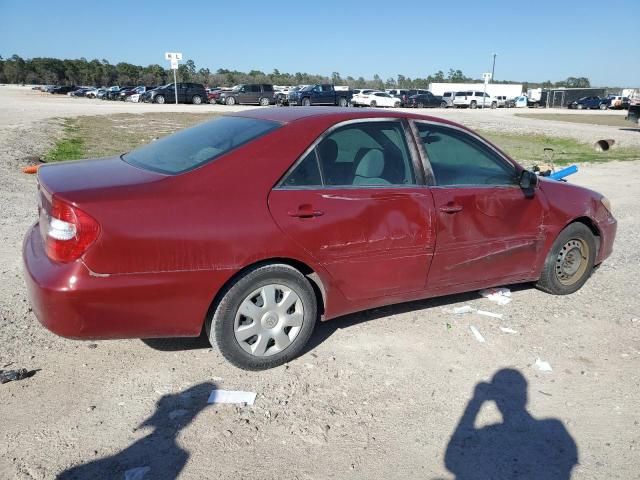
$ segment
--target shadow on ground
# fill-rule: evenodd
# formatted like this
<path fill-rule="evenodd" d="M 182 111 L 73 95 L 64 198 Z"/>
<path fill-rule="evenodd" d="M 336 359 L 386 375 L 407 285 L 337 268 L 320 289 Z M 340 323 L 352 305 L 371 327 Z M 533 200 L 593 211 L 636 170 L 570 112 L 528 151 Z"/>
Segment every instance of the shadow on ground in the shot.
<path fill-rule="evenodd" d="M 526 409 L 528 396 L 526 379 L 517 369 L 500 369 L 489 383 L 481 382 L 476 385 L 473 394 L 447 446 L 444 460 L 446 468 L 455 475 L 456 480 L 479 479 L 512 479 L 525 480 L 534 479 L 557 480 L 569 480 L 573 468 L 578 462 L 578 450 L 575 442 L 560 420 L 554 418 L 536 419 Z M 476 418 L 485 402 L 494 402 L 502 415 L 502 422 L 479 428 L 475 427 Z"/>
<path fill-rule="evenodd" d="M 181 430 L 191 423 L 195 418 L 207 405 L 208 398 L 215 384 L 210 382 L 203 382 L 180 393 L 163 395 L 158 401 L 155 412 L 137 428 L 152 427 L 152 432 L 114 455 L 75 466 L 63 472 L 56 479 L 61 480 L 78 480 L 122 478 L 129 480 L 151 479 L 158 480 L 174 480 L 181 474 L 190 454 L 177 444 L 177 437 Z"/>
<path fill-rule="evenodd" d="M 452 304 L 471 301 L 479 298 L 477 291 L 463 293 L 391 305 L 355 313 L 336 318 L 326 322 L 317 322 L 313 335 L 301 355 L 307 354 L 325 341 L 339 329 L 347 328 L 362 323 L 390 316 L 396 315 L 438 307 L 444 307 Z M 166 338 L 146 339 L 142 340 L 147 346 L 160 351 L 179 351 L 212 348 L 204 332 L 199 337 L 185 338 Z M 533 288 L 532 284 L 527 283 L 508 286 L 513 291 L 527 290 Z"/>

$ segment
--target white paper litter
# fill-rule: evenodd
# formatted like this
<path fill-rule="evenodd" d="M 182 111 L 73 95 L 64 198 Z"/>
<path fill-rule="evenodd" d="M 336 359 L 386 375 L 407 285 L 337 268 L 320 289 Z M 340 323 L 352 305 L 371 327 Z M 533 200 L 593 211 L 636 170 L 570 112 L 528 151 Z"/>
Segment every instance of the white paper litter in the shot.
<path fill-rule="evenodd" d="M 477 329 L 477 328 L 472 325 L 469 328 L 475 337 L 478 342 L 483 343 L 485 342 L 485 339 Z"/>
<path fill-rule="evenodd" d="M 502 332 L 511 334 L 515 334 L 518 332 L 508 327 L 501 327 L 503 326 L 499 327 Z"/>
<path fill-rule="evenodd" d="M 455 314 L 461 314 L 472 313 L 476 310 L 475 309 L 467 305 L 465 305 L 465 306 L 453 308 L 452 311 Z"/>
<path fill-rule="evenodd" d="M 144 467 L 138 467 L 128 470 L 124 472 L 124 480 L 143 480 L 144 476 L 151 470 L 152 467 L 146 466 Z"/>
<path fill-rule="evenodd" d="M 511 302 L 511 291 L 507 288 L 502 287 L 498 288 L 493 288 L 482 290 L 479 293 L 481 296 L 501 305 L 505 305 Z"/>
<path fill-rule="evenodd" d="M 248 405 L 253 405 L 257 394 L 255 392 L 237 391 L 231 391 L 215 389 L 211 393 L 208 402 L 209 404 L 214 403 L 242 403 Z"/>
<path fill-rule="evenodd" d="M 543 372 L 552 372 L 552 368 L 550 364 L 548 362 L 544 361 L 537 357 L 534 367 Z"/>
<path fill-rule="evenodd" d="M 501 314 L 491 312 L 482 310 L 477 310 L 477 314 L 494 318 L 501 319 L 503 318 L 503 315 Z"/>

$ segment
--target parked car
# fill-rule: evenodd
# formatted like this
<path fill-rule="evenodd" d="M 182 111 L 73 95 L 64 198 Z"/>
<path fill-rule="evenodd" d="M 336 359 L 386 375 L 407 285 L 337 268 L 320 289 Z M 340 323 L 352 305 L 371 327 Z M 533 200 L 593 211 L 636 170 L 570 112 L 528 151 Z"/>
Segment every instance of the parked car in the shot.
<path fill-rule="evenodd" d="M 198 105 L 207 102 L 207 94 L 205 88 L 202 84 L 183 82 L 177 84 L 177 93 L 178 103 L 190 103 Z M 145 102 L 164 104 L 165 103 L 175 103 L 176 99 L 174 83 L 171 83 L 164 86 L 158 87 L 147 92 L 141 97 Z"/>
<path fill-rule="evenodd" d="M 461 92 L 456 92 L 454 97 L 453 104 L 456 108 L 463 107 L 467 107 L 472 109 L 489 107 L 493 109 L 497 108 L 498 104 L 497 100 L 488 94 L 481 91 L 463 91 Z"/>
<path fill-rule="evenodd" d="M 235 86 L 231 91 L 222 92 L 219 97 L 218 102 L 228 105 L 243 104 L 255 104 L 265 106 L 267 106 L 275 103 L 275 99 L 273 85 L 269 84 L 243 84 Z"/>
<path fill-rule="evenodd" d="M 404 95 L 408 94 L 409 90 L 410 89 L 385 89 L 385 92 L 392 96 L 400 98 L 402 98 L 402 95 Z"/>
<path fill-rule="evenodd" d="M 567 107 L 570 109 L 598 109 L 607 110 L 607 104 L 606 100 L 601 98 L 598 96 L 587 96 L 579 99 L 568 104 Z"/>
<path fill-rule="evenodd" d="M 380 91 L 373 91 L 366 93 L 361 93 L 353 95 L 351 99 L 351 105 L 356 106 L 383 107 L 400 107 L 401 101 L 396 97 L 391 96 L 389 93 Z"/>
<path fill-rule="evenodd" d="M 448 91 L 443 93 L 442 98 L 441 107 L 445 108 L 449 108 L 454 106 L 453 104 L 453 100 L 455 96 L 455 92 Z"/>
<path fill-rule="evenodd" d="M 442 97 L 434 95 L 430 92 L 419 94 L 410 96 L 408 100 L 408 107 L 418 108 L 441 107 L 443 102 Z"/>
<path fill-rule="evenodd" d="M 498 95 L 494 97 L 497 103 L 497 107 L 500 108 L 506 107 L 508 99 L 508 97 L 504 95 Z"/>
<path fill-rule="evenodd" d="M 216 103 L 222 91 L 222 88 L 221 88 L 215 87 L 217 88 L 212 88 L 206 89 L 207 97 L 208 102 L 212 104 Z"/>
<path fill-rule="evenodd" d="M 283 364 L 301 353 L 317 322 L 384 305 L 514 283 L 533 282 L 545 292 L 562 295 L 576 292 L 611 253 L 617 228 L 608 199 L 580 186 L 538 177 L 472 131 L 447 121 L 405 112 L 335 108 L 310 109 L 258 109 L 220 117 L 111 158 L 41 165 L 37 176 L 39 221 L 28 232 L 22 247 L 28 297 L 39 322 L 56 334 L 72 338 L 94 339 L 199 336 L 203 330 L 226 359 L 243 369 L 258 370 Z"/>
<path fill-rule="evenodd" d="M 290 92 L 288 100 L 290 106 L 300 105 L 304 106 L 319 105 L 336 105 L 342 107 L 348 106 L 351 101 L 353 94 L 352 90 L 336 90 L 334 85 L 326 84 L 317 84 L 313 85 L 309 85 L 295 92 Z"/>
<path fill-rule="evenodd" d="M 73 86 L 57 86 L 52 89 L 50 93 L 55 94 L 67 94 L 70 92 L 74 91 L 79 87 Z"/>
<path fill-rule="evenodd" d="M 629 109 L 630 101 L 628 97 L 626 97 L 615 95 L 609 95 L 606 99 L 606 104 L 607 108 L 612 109 Z"/>
<path fill-rule="evenodd" d="M 134 88 L 133 86 L 125 86 L 118 89 L 109 89 L 103 99 L 112 100 L 116 100 L 120 99 L 120 94 L 125 91 L 130 90 Z"/>
<path fill-rule="evenodd" d="M 410 105 L 409 98 L 412 96 L 416 95 L 425 94 L 429 92 L 428 90 L 422 89 L 411 89 L 406 91 L 400 95 L 401 105 L 403 107 L 409 107 Z"/>
<path fill-rule="evenodd" d="M 106 89 L 104 88 L 93 88 L 85 93 L 86 98 L 97 98 L 102 94 L 103 96 L 105 92 L 106 94 Z"/>

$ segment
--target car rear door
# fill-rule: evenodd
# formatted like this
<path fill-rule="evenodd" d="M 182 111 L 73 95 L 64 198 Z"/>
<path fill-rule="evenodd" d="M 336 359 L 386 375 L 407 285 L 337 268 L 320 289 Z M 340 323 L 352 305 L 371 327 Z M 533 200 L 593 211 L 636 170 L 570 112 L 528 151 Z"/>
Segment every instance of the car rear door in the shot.
<path fill-rule="evenodd" d="M 397 119 L 369 119 L 349 122 L 328 132 L 306 152 L 271 192 L 268 202 L 273 217 L 284 233 L 326 268 L 344 295 L 352 300 L 378 297 L 424 290 L 435 244 L 435 216 L 432 196 L 423 183 L 420 170 L 416 168 L 416 158 L 410 152 L 404 123 Z"/>
<path fill-rule="evenodd" d="M 429 290 L 463 291 L 460 285 L 482 283 L 510 283 L 529 280 L 544 256 L 543 245 L 545 236 L 544 225 L 547 203 L 543 193 L 539 190 L 527 195 L 518 185 L 519 170 L 484 141 L 461 129 L 421 121 L 416 123 L 419 140 L 426 154 L 435 184 L 431 189 L 436 210 L 437 242 L 428 282 Z"/>

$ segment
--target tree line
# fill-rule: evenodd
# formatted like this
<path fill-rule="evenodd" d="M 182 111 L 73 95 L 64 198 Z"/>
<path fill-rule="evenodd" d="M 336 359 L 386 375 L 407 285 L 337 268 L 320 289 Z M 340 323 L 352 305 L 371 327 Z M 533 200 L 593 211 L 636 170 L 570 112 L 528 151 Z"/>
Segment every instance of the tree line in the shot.
<path fill-rule="evenodd" d="M 143 66 L 122 62 L 113 65 L 107 59 L 62 59 L 43 57 L 24 59 L 15 54 L 6 59 L 0 58 L 0 83 L 24 84 L 108 86 L 113 85 L 144 85 L 148 86 L 163 85 L 174 80 L 171 71 L 158 64 Z M 188 60 L 178 66 L 177 81 L 201 83 L 209 87 L 228 87 L 243 83 L 267 83 L 277 85 L 293 85 L 323 83 L 332 83 L 336 85 L 347 85 L 353 88 L 428 88 L 430 83 L 481 83 L 482 79 L 467 77 L 460 69 L 450 69 L 446 74 L 441 70 L 423 77 L 411 78 L 404 75 L 383 79 L 377 74 L 371 79 L 349 76 L 343 78 L 337 71 L 328 76 L 298 72 L 287 73 L 274 69 L 270 74 L 256 69 L 246 72 L 221 68 L 213 72 L 206 68 L 197 68 L 193 60 Z M 523 84 L 524 88 L 579 87 L 590 87 L 589 79 L 584 77 L 570 77 L 563 81 L 554 83 L 550 81 L 540 83 L 530 82 L 498 81 L 493 83 L 512 84 Z"/>

